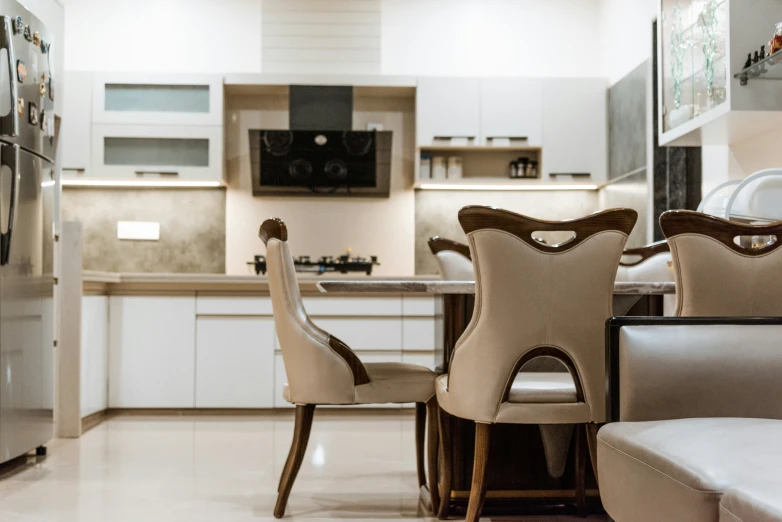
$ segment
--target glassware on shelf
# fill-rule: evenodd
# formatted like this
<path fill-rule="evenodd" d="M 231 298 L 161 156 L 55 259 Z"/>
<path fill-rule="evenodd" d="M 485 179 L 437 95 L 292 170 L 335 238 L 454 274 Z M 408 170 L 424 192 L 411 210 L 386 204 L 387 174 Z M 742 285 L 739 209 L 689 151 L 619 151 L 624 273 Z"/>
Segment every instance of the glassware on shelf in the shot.
<path fill-rule="evenodd" d="M 771 39 L 769 43 L 769 53 L 773 54 L 781 50 L 782 50 L 782 22 L 778 22 L 775 27 L 775 32 Z"/>
<path fill-rule="evenodd" d="M 661 30 L 662 54 L 661 59 L 663 131 L 667 132 L 709 111 L 725 102 L 727 98 L 728 64 L 726 48 L 727 10 L 727 0 L 662 0 Z"/>

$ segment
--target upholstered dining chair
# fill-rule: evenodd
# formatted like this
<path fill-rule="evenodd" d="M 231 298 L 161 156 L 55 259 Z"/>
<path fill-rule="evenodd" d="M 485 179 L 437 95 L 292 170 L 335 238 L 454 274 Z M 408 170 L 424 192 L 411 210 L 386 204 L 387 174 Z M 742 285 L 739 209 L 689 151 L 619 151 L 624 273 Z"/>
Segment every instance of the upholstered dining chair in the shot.
<path fill-rule="evenodd" d="M 448 374 L 437 378 L 436 389 L 440 410 L 441 448 L 450 447 L 449 415 L 474 421 L 476 425 L 474 464 L 467 516 L 469 522 L 479 520 L 486 491 L 486 477 L 493 425 L 501 423 L 550 425 L 565 424 L 579 425 L 576 440 L 576 499 L 581 513 L 586 509 L 584 437 L 588 439 L 591 455 L 595 450 L 595 424 L 605 421 L 605 361 L 604 324 L 612 314 L 613 287 L 622 251 L 637 218 L 637 213 L 630 209 L 607 210 L 584 218 L 560 222 L 544 221 L 490 207 L 466 207 L 459 212 L 459 222 L 468 236 L 476 275 L 476 302 L 471 322 L 455 347 Z M 568 386 L 539 379 L 539 373 L 519 373 L 526 363 L 540 356 L 555 357 L 567 367 Z M 570 239 L 554 245 L 540 243 L 532 236 L 535 231 L 571 232 Z M 450 489 L 449 476 L 445 472 L 441 478 L 441 499 Z"/>
<path fill-rule="evenodd" d="M 674 274 L 672 266 L 672 256 L 668 242 L 663 240 L 642 247 L 626 249 L 623 254 L 617 274 L 616 282 L 674 282 Z M 676 305 L 676 296 L 667 294 L 663 299 L 663 309 L 665 317 L 675 315 Z"/>
<path fill-rule="evenodd" d="M 448 281 L 471 281 L 475 278 L 470 252 L 468 245 L 437 236 L 429 239 L 428 244 L 431 251 L 438 263 L 442 278 Z"/>
<path fill-rule="evenodd" d="M 436 413 L 437 409 L 434 387 L 435 374 L 424 366 L 402 363 L 363 363 L 345 343 L 316 326 L 310 319 L 303 304 L 297 281 L 294 264 L 287 240 L 288 236 L 286 225 L 279 219 L 270 219 L 261 224 L 259 236 L 266 245 L 268 276 L 274 319 L 288 381 L 283 387 L 284 399 L 296 405 L 293 441 L 280 480 L 274 516 L 280 519 L 284 514 L 288 498 L 304 457 L 309 437 L 316 405 L 335 405 L 346 406 L 362 404 L 416 403 L 416 444 L 419 487 L 427 483 L 424 470 L 424 419 L 429 418 L 428 454 L 429 484 L 433 507 L 437 505 L 437 469 L 438 435 Z"/>
<path fill-rule="evenodd" d="M 739 223 L 691 211 L 668 211 L 660 216 L 660 225 L 671 247 L 675 277 L 677 285 L 677 315 L 683 317 L 757 316 L 762 317 L 782 316 L 782 222 L 765 225 L 751 225 Z"/>

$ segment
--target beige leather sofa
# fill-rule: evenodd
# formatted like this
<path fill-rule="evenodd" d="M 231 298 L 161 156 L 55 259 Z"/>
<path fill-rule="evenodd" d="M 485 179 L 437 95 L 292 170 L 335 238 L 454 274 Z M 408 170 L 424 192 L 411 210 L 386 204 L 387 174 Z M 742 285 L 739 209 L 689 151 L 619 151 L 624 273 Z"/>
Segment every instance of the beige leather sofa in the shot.
<path fill-rule="evenodd" d="M 598 433 L 598 473 L 601 498 L 608 513 L 616 522 L 688 521 L 709 522 L 759 522 L 782 521 L 782 318 L 768 319 L 726 318 L 613 318 L 608 325 L 608 422 Z"/>

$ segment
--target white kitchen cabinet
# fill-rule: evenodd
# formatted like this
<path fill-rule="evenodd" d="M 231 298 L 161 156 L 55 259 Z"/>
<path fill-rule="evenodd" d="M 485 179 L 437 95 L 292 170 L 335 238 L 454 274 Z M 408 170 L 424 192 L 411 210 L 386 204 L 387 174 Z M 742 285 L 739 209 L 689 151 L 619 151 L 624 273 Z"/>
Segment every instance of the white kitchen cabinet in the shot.
<path fill-rule="evenodd" d="M 435 313 L 435 298 L 429 296 L 423 297 L 408 295 L 403 295 L 402 300 L 402 313 L 404 317 L 412 317 L 416 316 L 427 317 L 434 317 Z"/>
<path fill-rule="evenodd" d="M 92 177 L 103 180 L 223 182 L 223 128 L 216 126 L 111 125 L 94 125 L 92 137 Z"/>
<path fill-rule="evenodd" d="M 197 318 L 196 349 L 196 390 L 195 407 L 200 408 L 272 408 L 274 404 L 274 322 L 272 317 L 232 316 L 202 316 Z"/>
<path fill-rule="evenodd" d="M 543 132 L 543 149 L 542 166 L 544 175 L 589 173 L 592 181 L 600 182 L 606 180 L 607 162 L 607 81 L 601 78 L 581 78 L 577 79 L 545 79 L 543 86 L 543 108 L 542 112 Z"/>
<path fill-rule="evenodd" d="M 480 108 L 480 80 L 476 78 L 454 78 L 420 77 L 416 92 L 416 128 L 417 142 L 419 146 L 433 145 L 436 137 L 447 138 L 467 138 L 474 145 L 479 138 L 481 121 Z"/>
<path fill-rule="evenodd" d="M 403 331 L 402 348 L 405 351 L 409 351 L 434 350 L 435 334 L 435 321 L 434 317 L 404 317 L 402 327 Z"/>
<path fill-rule="evenodd" d="M 303 303 L 310 317 L 329 316 L 346 316 L 357 317 L 380 316 L 399 317 L 402 313 L 402 296 L 386 297 L 327 297 L 303 297 Z"/>
<path fill-rule="evenodd" d="M 61 155 L 62 175 L 64 179 L 79 179 L 89 175 L 91 159 L 91 126 L 93 74 L 89 72 L 65 71 L 64 75 L 63 90 L 63 105 L 62 122 L 59 131 L 60 144 L 57 152 Z"/>
<path fill-rule="evenodd" d="M 109 407 L 114 408 L 193 408 L 195 404 L 195 339 L 196 323 L 195 296 L 111 296 L 109 304 L 110 331 L 109 372 Z"/>
<path fill-rule="evenodd" d="M 205 296 L 199 295 L 196 302 L 197 314 L 200 316 L 207 315 L 226 316 L 273 316 L 271 297 L 223 296 Z"/>
<path fill-rule="evenodd" d="M 97 73 L 94 75 L 93 122 L 101 124 L 144 125 L 168 125 L 223 126 L 223 93 L 222 76 L 216 75 L 166 74 L 132 73 Z"/>
<path fill-rule="evenodd" d="M 495 139 L 520 138 L 527 138 L 526 144 L 530 146 L 542 146 L 542 118 L 543 80 L 531 78 L 482 78 L 480 82 L 480 145 L 491 145 Z"/>
<path fill-rule="evenodd" d="M 341 318 L 335 317 L 325 318 L 313 317 L 313 322 L 319 327 L 340 339 L 354 350 L 366 351 L 387 350 L 400 351 L 402 346 L 402 317 L 377 318 L 372 317 L 362 318 Z"/>
<path fill-rule="evenodd" d="M 109 321 L 109 298 L 105 296 L 83 296 L 82 301 L 81 330 L 81 418 L 108 409 L 108 389 L 109 333 L 108 329 Z"/>

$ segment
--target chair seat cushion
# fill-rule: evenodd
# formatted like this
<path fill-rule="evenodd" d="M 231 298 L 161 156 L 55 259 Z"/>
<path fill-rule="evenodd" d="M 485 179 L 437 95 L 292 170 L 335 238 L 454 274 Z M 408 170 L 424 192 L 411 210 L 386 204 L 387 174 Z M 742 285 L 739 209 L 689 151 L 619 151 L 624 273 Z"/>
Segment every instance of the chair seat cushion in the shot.
<path fill-rule="evenodd" d="M 513 403 L 572 403 L 577 402 L 576 387 L 570 372 L 545 373 L 541 372 L 521 372 L 514 381 L 509 395 L 508 402 Z"/>
<path fill-rule="evenodd" d="M 598 433 L 598 461 L 601 497 L 606 510 L 615 519 L 641 522 L 667 520 L 719 521 L 720 500 L 725 492 L 744 483 L 780 483 L 778 470 L 782 468 L 782 421 L 774 420 L 726 418 L 716 419 L 702 418 L 647 422 L 607 424 Z"/>
<path fill-rule="evenodd" d="M 364 366 L 370 379 L 369 383 L 355 387 L 355 399 L 353 404 L 376 404 L 426 402 L 434 395 L 434 383 L 436 376 L 434 372 L 423 366 L 415 364 L 390 362 L 386 363 L 365 363 Z M 291 402 L 289 386 L 286 382 L 283 388 L 283 396 L 286 401 Z"/>
<path fill-rule="evenodd" d="M 590 416 L 588 406 L 583 402 L 575 402 L 575 385 L 573 385 L 572 401 L 563 400 L 571 397 L 566 391 L 566 379 L 556 374 L 557 378 L 534 377 L 535 373 L 521 372 L 512 386 L 516 388 L 516 402 L 509 401 L 501 403 L 492 421 L 499 423 L 532 424 L 576 424 L 589 422 Z M 470 419 L 470 411 L 462 411 L 459 404 L 452 403 L 448 387 L 448 376 L 444 375 L 437 378 L 436 389 L 439 406 L 449 413 L 458 417 Z M 519 401 L 519 397 L 526 397 L 532 399 L 524 402 Z M 553 375 L 544 373 L 536 375 Z M 547 392 L 543 386 L 550 388 Z M 565 373 L 568 378 L 571 374 Z"/>
<path fill-rule="evenodd" d="M 782 522 L 782 478 L 776 482 L 754 483 L 743 483 L 732 489 L 726 491 L 722 498 L 720 506 L 720 522 Z"/>

